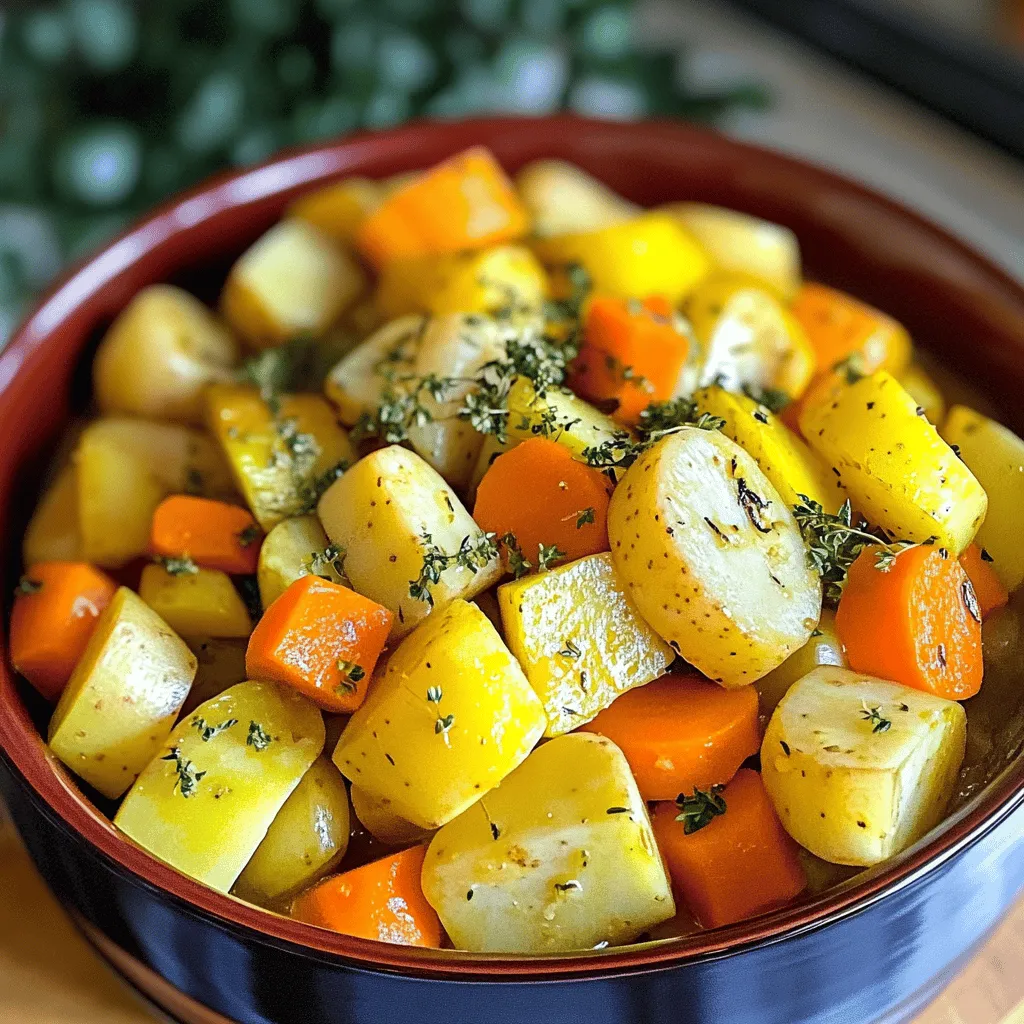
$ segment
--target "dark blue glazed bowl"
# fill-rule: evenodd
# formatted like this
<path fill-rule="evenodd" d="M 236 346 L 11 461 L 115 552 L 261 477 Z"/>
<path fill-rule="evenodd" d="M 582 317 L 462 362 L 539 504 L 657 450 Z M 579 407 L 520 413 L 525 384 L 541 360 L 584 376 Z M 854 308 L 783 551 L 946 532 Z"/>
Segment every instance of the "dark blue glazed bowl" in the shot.
<path fill-rule="evenodd" d="M 0 669 L 0 787 L 36 865 L 91 941 L 135 986 L 176 1018 L 197 1024 L 451 1024 L 627 1024 L 775 1024 L 903 1021 L 924 1005 L 999 919 L 1024 884 L 1024 761 L 1014 761 L 985 791 L 905 855 L 820 896 L 751 922 L 681 938 L 559 958 L 498 957 L 396 947 L 329 933 L 254 908 L 186 878 L 121 837 L 47 750 L 39 732 L 47 712 L 16 678 L 6 658 Z M 162 208 L 66 277 L 33 313 L 0 357 L 0 528 L 7 542 L 0 583 L 10 594 L 19 569 L 17 549 L 44 457 L 73 413 L 87 401 L 89 357 L 102 330 L 138 289 L 154 281 L 175 280 L 206 296 L 214 295 L 232 258 L 269 226 L 298 192 L 346 174 L 380 176 L 424 166 L 477 142 L 488 145 L 511 170 L 541 155 L 572 160 L 641 204 L 692 198 L 744 210 L 789 225 L 799 236 L 809 275 L 859 294 L 902 320 L 921 344 L 986 390 L 1016 429 L 1024 425 L 1019 396 L 1024 390 L 1024 289 L 979 255 L 898 205 L 827 172 L 687 126 L 663 123 L 611 124 L 557 116 L 539 120 L 494 119 L 452 124 L 419 124 L 280 157 L 263 167 L 220 178 Z"/>

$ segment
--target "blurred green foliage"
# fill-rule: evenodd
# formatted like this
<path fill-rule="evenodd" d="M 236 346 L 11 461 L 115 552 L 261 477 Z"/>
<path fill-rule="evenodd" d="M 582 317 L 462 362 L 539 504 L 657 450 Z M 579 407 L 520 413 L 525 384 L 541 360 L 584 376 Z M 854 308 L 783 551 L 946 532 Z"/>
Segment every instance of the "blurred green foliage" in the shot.
<path fill-rule="evenodd" d="M 30 299 L 67 260 L 82 256 L 158 200 L 224 167 L 259 162 L 281 147 L 308 143 L 362 128 L 383 128 L 415 116 L 455 118 L 483 112 L 541 114 L 564 108 L 608 118 L 667 114 L 708 119 L 737 104 L 761 104 L 758 89 L 738 88 L 695 97 L 680 89 L 676 53 L 639 51 L 632 35 L 633 4 L 619 0 L 126 0 L 63 0 L 0 13 L 0 342 Z"/>

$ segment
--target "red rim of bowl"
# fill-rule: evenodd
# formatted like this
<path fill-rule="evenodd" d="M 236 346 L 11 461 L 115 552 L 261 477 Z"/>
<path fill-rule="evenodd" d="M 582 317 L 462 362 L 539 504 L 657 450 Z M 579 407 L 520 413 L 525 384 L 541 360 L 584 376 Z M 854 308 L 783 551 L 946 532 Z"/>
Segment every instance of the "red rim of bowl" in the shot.
<path fill-rule="evenodd" d="M 745 923 L 681 938 L 553 957 L 490 955 L 418 949 L 375 942 L 325 931 L 251 906 L 184 876 L 121 836 L 79 791 L 64 767 L 50 754 L 20 698 L 5 647 L 0 673 L 0 750 L 58 828 L 83 837 L 100 857 L 135 883 L 164 892 L 188 912 L 247 933 L 248 939 L 289 946 L 308 956 L 336 958 L 353 967 L 449 980 L 532 981 L 600 977 L 675 966 L 739 953 L 751 947 L 781 941 L 849 917 L 930 874 L 992 830 L 1024 802 L 1024 768 L 1014 763 L 982 793 L 940 826 L 940 830 L 894 860 L 817 897 Z M 40 300 L 0 356 L 0 424 L 10 415 L 9 386 L 25 362 L 40 357 L 44 346 L 58 345 L 61 328 L 75 310 L 111 286 L 139 257 L 156 252 L 172 235 L 228 209 L 276 197 L 280 204 L 304 189 L 372 165 L 376 174 L 410 169 L 475 143 L 490 144 L 501 156 L 501 138 L 532 133 L 539 138 L 588 132 L 594 145 L 707 146 L 723 157 L 743 155 L 784 179 L 796 179 L 853 197 L 901 221 L 961 261 L 1001 296 L 1012 317 L 1017 306 L 1024 312 L 1024 288 L 972 249 L 897 203 L 843 177 L 764 148 L 738 142 L 686 124 L 654 121 L 625 124 L 562 115 L 544 118 L 489 118 L 450 123 L 417 122 L 380 134 L 364 133 L 342 141 L 285 152 L 256 168 L 222 174 L 159 207 L 91 257 L 70 269 Z M 13 466 L 0 464 L 8 488 Z M 528 157 L 543 155 L 542 144 Z"/>

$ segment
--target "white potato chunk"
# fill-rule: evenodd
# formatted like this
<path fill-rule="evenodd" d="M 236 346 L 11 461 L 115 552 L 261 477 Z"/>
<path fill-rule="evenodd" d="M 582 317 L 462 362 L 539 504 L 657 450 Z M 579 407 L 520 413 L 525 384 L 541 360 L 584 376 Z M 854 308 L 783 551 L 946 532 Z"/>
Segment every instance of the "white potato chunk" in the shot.
<path fill-rule="evenodd" d="M 617 572 L 643 616 L 677 652 L 710 678 L 728 687 L 750 684 L 775 668 L 808 640 L 821 612 L 821 587 L 817 575 L 808 567 L 803 540 L 792 514 L 750 455 L 722 433 L 688 426 L 656 443 L 629 468 L 613 494 L 608 513 L 609 540 Z"/>
<path fill-rule="evenodd" d="M 443 606 L 456 598 L 470 599 L 490 587 L 502 574 L 500 558 L 449 485 L 421 457 L 399 446 L 391 446 L 364 457 L 333 483 L 319 500 L 318 515 L 329 538 L 345 551 L 345 571 L 355 590 L 394 612 L 393 638 L 403 637 L 435 607 Z M 462 549 L 467 552 L 458 564 L 450 564 L 440 571 L 438 582 L 424 581 L 424 590 L 417 595 L 414 585 L 421 577 L 427 560 L 437 562 L 437 554 L 454 556 Z"/>
<path fill-rule="evenodd" d="M 629 942 L 645 930 L 675 914 L 673 897 L 644 803 L 622 752 L 607 738 L 579 733 L 557 738 L 541 746 L 497 788 L 443 828 L 434 837 L 427 852 L 422 875 L 424 894 L 437 912 L 456 947 L 473 951 L 547 954 Z"/>
<path fill-rule="evenodd" d="M 940 821 L 953 794 L 966 745 L 966 716 L 961 704 L 842 668 L 820 667 L 792 686 L 775 710 L 766 732 L 761 752 L 762 778 L 784 827 L 800 844 L 822 859 L 839 864 L 867 866 L 881 862 L 909 847 Z"/>

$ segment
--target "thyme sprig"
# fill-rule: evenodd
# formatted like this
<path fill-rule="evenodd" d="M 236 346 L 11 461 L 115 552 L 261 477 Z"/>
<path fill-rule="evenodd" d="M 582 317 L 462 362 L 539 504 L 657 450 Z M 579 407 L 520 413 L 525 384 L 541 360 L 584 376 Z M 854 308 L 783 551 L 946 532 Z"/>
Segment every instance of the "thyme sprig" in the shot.
<path fill-rule="evenodd" d="M 887 731 L 891 728 L 892 722 L 888 719 L 881 715 L 879 706 L 869 707 L 866 702 L 862 702 L 861 715 L 864 720 L 873 726 L 872 730 L 872 734 L 882 733 Z"/>
<path fill-rule="evenodd" d="M 675 801 L 680 812 L 675 820 L 682 822 L 684 834 L 690 835 L 707 826 L 715 817 L 725 814 L 727 809 L 726 802 L 720 794 L 724 791 L 725 787 L 719 784 L 715 784 L 705 791 L 695 787 L 693 795 L 679 794 Z"/>
<path fill-rule="evenodd" d="M 409 582 L 409 596 L 433 606 L 434 601 L 430 588 L 440 582 L 441 575 L 449 568 L 456 566 L 466 569 L 475 574 L 499 554 L 499 547 L 494 533 L 484 533 L 475 539 L 468 535 L 464 537 L 458 550 L 453 553 L 446 552 L 434 542 L 431 533 L 424 531 L 421 535 L 425 547 L 422 566 L 418 578 Z"/>
<path fill-rule="evenodd" d="M 308 564 L 310 573 L 328 580 L 333 580 L 329 574 L 331 570 L 339 576 L 345 576 L 344 562 L 346 551 L 342 546 L 335 544 L 329 544 L 322 550 L 311 552 Z"/>
<path fill-rule="evenodd" d="M 216 725 L 211 725 L 207 723 L 205 719 L 198 715 L 191 718 L 190 725 L 196 728 L 203 742 L 208 742 L 221 733 L 229 729 L 238 724 L 238 719 L 230 718 L 225 720 Z"/>
<path fill-rule="evenodd" d="M 183 757 L 178 747 L 173 747 L 161 760 L 173 762 L 176 776 L 172 792 L 179 791 L 183 798 L 187 799 L 195 795 L 198 789 L 198 784 L 206 775 L 207 771 L 196 771 L 192 761 Z"/>
<path fill-rule="evenodd" d="M 250 721 L 246 742 L 246 746 L 252 746 L 255 750 L 260 752 L 266 749 L 275 738 L 268 734 L 260 724 L 255 721 Z"/>

